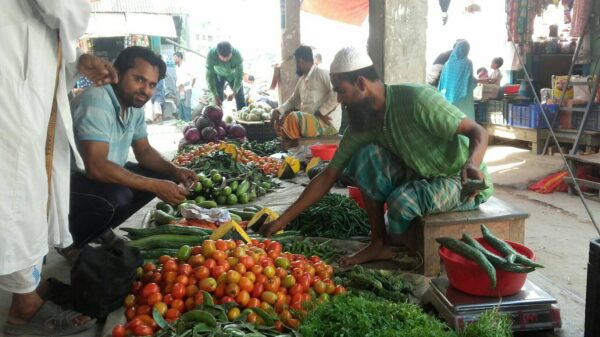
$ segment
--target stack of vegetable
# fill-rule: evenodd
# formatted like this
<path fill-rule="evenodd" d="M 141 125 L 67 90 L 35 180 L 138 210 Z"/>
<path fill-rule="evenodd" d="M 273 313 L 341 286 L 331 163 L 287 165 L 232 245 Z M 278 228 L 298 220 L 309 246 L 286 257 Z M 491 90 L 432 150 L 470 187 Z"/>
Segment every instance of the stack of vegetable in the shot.
<path fill-rule="evenodd" d="M 281 243 L 286 251 L 296 254 L 301 254 L 306 256 L 310 256 L 314 255 L 318 256 L 327 263 L 331 263 L 336 261 L 346 253 L 343 250 L 333 245 L 331 239 L 325 239 L 302 237 L 298 231 L 288 231 L 290 230 L 284 232 L 285 236 L 281 235 L 272 237 L 272 239 Z"/>
<path fill-rule="evenodd" d="M 194 329 L 194 335 L 200 336 L 209 328 L 224 328 L 224 324 L 214 323 L 215 315 L 224 318 L 219 311 L 224 310 L 228 321 L 239 323 L 241 317 L 248 322 L 263 326 L 271 326 L 278 330 L 297 329 L 301 318 L 305 316 L 310 303 L 321 303 L 329 301 L 331 296 L 347 293 L 345 287 L 335 284 L 332 278 L 334 269 L 316 256 L 308 257 L 283 251 L 279 242 L 269 240 L 259 241 L 254 239 L 248 245 L 240 241 L 224 240 L 205 240 L 193 247 L 185 245 L 178 249 L 176 256 L 162 255 L 159 259 L 159 264 L 147 263 L 139 271 L 140 279 L 133 284 L 131 292 L 124 301 L 127 323 L 123 328 L 130 331 L 136 336 L 150 335 L 158 331 L 160 327 L 171 330 L 166 324 L 172 324 L 179 329 Z M 187 325 L 190 321 L 205 325 Z M 215 303 L 222 306 L 215 308 Z"/>
<path fill-rule="evenodd" d="M 213 106 L 206 106 L 202 115 L 195 118 L 192 124 L 186 125 L 183 129 L 185 144 L 195 144 L 203 142 L 215 142 L 219 140 L 230 139 L 236 139 L 243 142 L 246 141 L 245 137 L 246 133 L 244 127 L 238 124 L 229 124 L 223 121 L 223 112 L 219 107 Z"/>
<path fill-rule="evenodd" d="M 334 280 L 339 284 L 344 285 L 347 289 L 364 296 L 373 298 L 378 297 L 397 302 L 406 302 L 407 296 L 411 289 L 407 282 L 400 276 L 388 270 L 384 270 L 366 269 L 360 266 L 355 266 L 353 268 L 336 272 Z"/>
<path fill-rule="evenodd" d="M 496 237 L 486 226 L 482 224 L 481 229 L 484 241 L 504 256 L 499 256 L 488 250 L 476 240 L 472 238 L 467 234 L 463 232 L 463 242 L 449 237 L 442 237 L 435 239 L 439 244 L 460 255 L 478 264 L 485 270 L 491 281 L 492 288 L 496 287 L 496 268 L 506 271 L 516 273 L 528 273 L 534 271 L 535 269 L 543 266 L 532 261 L 525 256 L 519 253 L 511 246 L 506 242 Z"/>
<path fill-rule="evenodd" d="M 177 165 L 193 169 L 209 161 L 208 167 L 203 166 L 203 169 L 219 169 L 219 167 L 211 167 L 211 155 L 221 151 L 229 155 L 233 161 L 243 164 L 250 165 L 250 168 L 259 168 L 265 175 L 275 175 L 281 165 L 281 160 L 264 156 L 260 156 L 249 150 L 235 144 L 227 143 L 207 143 L 209 144 L 187 146 L 178 153 L 172 161 Z M 229 166 L 233 165 L 230 163 L 225 163 Z"/>
<path fill-rule="evenodd" d="M 266 121 L 271 119 L 272 107 L 267 104 L 263 102 L 259 102 L 257 103 L 253 103 L 241 109 L 238 113 L 237 118 L 243 121 L 260 121 L 264 120 Z"/>
<path fill-rule="evenodd" d="M 289 224 L 288 229 L 298 231 L 304 236 L 343 239 L 349 238 L 355 236 L 368 236 L 370 232 L 370 228 L 366 212 L 357 205 L 355 201 L 343 195 L 335 193 L 329 193 L 304 211 L 294 220 Z"/>

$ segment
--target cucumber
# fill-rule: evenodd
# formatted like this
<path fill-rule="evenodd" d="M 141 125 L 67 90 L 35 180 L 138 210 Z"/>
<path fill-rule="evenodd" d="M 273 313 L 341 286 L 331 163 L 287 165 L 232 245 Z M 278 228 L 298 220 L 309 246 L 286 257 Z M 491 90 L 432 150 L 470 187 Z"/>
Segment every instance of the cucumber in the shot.
<path fill-rule="evenodd" d="M 249 188 L 250 188 L 250 184 L 247 180 L 243 180 L 239 185 L 237 189 L 236 194 L 239 196 L 247 192 L 248 192 Z"/>
<path fill-rule="evenodd" d="M 211 200 L 207 200 L 197 204 L 199 205 L 198 206 L 203 208 L 212 209 L 210 208 L 215 208 L 218 206 L 216 201 Z"/>
<path fill-rule="evenodd" d="M 464 242 L 470 246 L 477 249 L 482 252 L 485 256 L 494 266 L 506 264 L 507 263 L 506 259 L 503 258 L 489 251 L 482 245 L 477 241 L 473 239 L 473 238 L 469 235 L 465 233 L 464 232 L 462 237 Z"/>
<path fill-rule="evenodd" d="M 143 259 L 148 260 L 153 260 L 158 258 L 163 255 L 167 255 L 173 257 L 177 256 L 178 249 L 171 249 L 173 248 L 168 249 L 164 248 L 162 249 L 141 250 L 140 253 Z"/>
<path fill-rule="evenodd" d="M 526 266 L 532 267 L 543 268 L 543 265 L 538 264 L 530 260 L 530 259 L 516 251 L 514 248 L 504 241 L 494 236 L 490 230 L 482 223 L 481 228 L 485 241 L 505 256 L 507 261 L 511 263 L 517 262 Z"/>
<path fill-rule="evenodd" d="M 464 257 L 476 263 L 482 267 L 485 271 L 490 279 L 492 286 L 492 288 L 496 288 L 496 275 L 495 268 L 481 251 L 453 238 L 445 237 L 436 238 L 436 240 L 439 244 Z"/>
<path fill-rule="evenodd" d="M 244 220 L 238 215 L 234 213 L 230 212 L 230 214 L 231 220 L 232 220 L 238 223 Z"/>
<path fill-rule="evenodd" d="M 169 234 L 192 235 L 210 235 L 212 231 L 196 227 L 189 226 L 169 225 L 162 226 L 149 228 L 130 228 L 126 227 L 120 229 L 127 232 L 129 236 L 135 239 L 156 235 L 163 234 Z"/>
<path fill-rule="evenodd" d="M 169 234 L 159 234 L 138 239 L 127 242 L 129 246 L 135 247 L 141 250 L 145 250 L 161 248 L 175 248 L 177 249 L 183 245 L 187 245 L 194 246 L 200 244 L 211 236 L 205 235 L 191 235 Z"/>
<path fill-rule="evenodd" d="M 161 210 L 156 209 L 154 212 L 154 220 L 157 225 L 165 225 L 171 223 L 171 222 L 176 220 L 177 219 L 173 216 Z"/>
<path fill-rule="evenodd" d="M 242 220 L 251 220 L 254 216 L 256 212 L 250 212 L 242 211 L 238 209 L 228 209 L 230 213 L 238 215 Z"/>
<path fill-rule="evenodd" d="M 174 208 L 169 204 L 163 201 L 159 201 L 156 205 L 155 208 L 158 210 L 160 210 L 170 215 L 173 215 L 174 213 Z"/>

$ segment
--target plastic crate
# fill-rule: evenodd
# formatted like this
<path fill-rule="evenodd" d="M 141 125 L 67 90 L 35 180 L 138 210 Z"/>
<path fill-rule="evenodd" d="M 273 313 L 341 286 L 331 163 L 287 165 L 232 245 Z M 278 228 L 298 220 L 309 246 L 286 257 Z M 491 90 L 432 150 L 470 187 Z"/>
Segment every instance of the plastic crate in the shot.
<path fill-rule="evenodd" d="M 478 101 L 480 102 L 475 102 L 475 121 L 480 124 L 486 124 L 490 123 L 490 119 L 488 114 L 487 111 L 487 101 Z"/>
<path fill-rule="evenodd" d="M 508 101 L 504 100 L 487 100 L 487 118 L 491 124 L 502 125 L 509 125 L 509 120 Z"/>
<path fill-rule="evenodd" d="M 600 119 L 597 110 L 591 110 L 588 114 L 586 122 L 584 126 L 584 130 L 600 131 Z M 579 128 L 582 122 L 583 118 L 584 112 L 577 112 L 573 111 L 571 117 L 571 127 L 577 129 Z"/>
<path fill-rule="evenodd" d="M 246 138 L 250 141 L 260 141 L 258 142 L 269 141 L 275 139 L 276 135 L 269 121 L 254 122 L 238 121 L 236 122 L 241 125 L 245 128 L 246 132 Z"/>
<path fill-rule="evenodd" d="M 511 126 L 536 129 L 545 128 L 549 128 L 543 116 L 539 105 L 535 104 L 509 104 L 509 122 Z M 559 104 L 545 104 L 543 106 L 547 117 L 551 122 L 556 114 L 558 113 L 559 108 Z"/>

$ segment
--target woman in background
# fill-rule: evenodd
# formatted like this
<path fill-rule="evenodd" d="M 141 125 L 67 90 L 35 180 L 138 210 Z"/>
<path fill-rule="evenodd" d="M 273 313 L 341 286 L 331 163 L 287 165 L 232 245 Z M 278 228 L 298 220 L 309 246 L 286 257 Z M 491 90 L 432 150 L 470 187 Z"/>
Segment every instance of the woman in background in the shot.
<path fill-rule="evenodd" d="M 471 119 L 475 120 L 473 96 L 473 89 L 477 86 L 477 81 L 473 75 L 473 69 L 472 62 L 467 58 L 470 47 L 468 42 L 464 40 L 460 40 L 455 45 L 449 59 L 446 63 L 442 71 L 440 78 L 438 89 L 443 96 L 451 103 L 460 109 L 465 115 Z"/>

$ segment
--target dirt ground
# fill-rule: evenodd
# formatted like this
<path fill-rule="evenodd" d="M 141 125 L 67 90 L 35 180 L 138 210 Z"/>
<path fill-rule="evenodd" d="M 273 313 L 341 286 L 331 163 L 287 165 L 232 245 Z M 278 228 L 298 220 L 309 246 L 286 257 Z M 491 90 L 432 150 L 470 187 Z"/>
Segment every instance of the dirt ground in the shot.
<path fill-rule="evenodd" d="M 578 197 L 562 193 L 543 195 L 528 191 L 525 186 L 565 167 L 559 156 L 537 156 L 524 149 L 506 146 L 491 146 L 485 156 L 495 183 L 495 196 L 516 207 L 531 214 L 525 225 L 525 244 L 536 252 L 538 261 L 547 267 L 530 274 L 530 279 L 557 298 L 562 317 L 563 327 L 552 332 L 522 333 L 517 336 L 544 336 L 579 337 L 583 334 L 588 253 L 590 240 L 600 236 L 587 215 Z M 180 135 L 178 128 L 174 123 L 167 122 L 161 125 L 149 125 L 150 142 L 169 159 L 175 153 Z M 69 281 L 69 265 L 51 249 L 44 270 L 44 275 L 58 278 L 64 281 Z M 282 209 L 294 200 L 303 188 L 299 185 L 289 187 L 259 203 Z M 0 291 L 0 321 L 5 322 L 10 304 L 9 293 Z M 109 331 L 112 326 L 110 318 L 105 330 L 101 325 L 96 331 L 91 331 L 80 336 L 105 336 L 101 330 Z M 588 200 L 589 207 L 594 215 L 600 219 L 600 202 Z M 129 225 L 138 225 L 147 210 L 142 210 L 127 221 Z"/>

